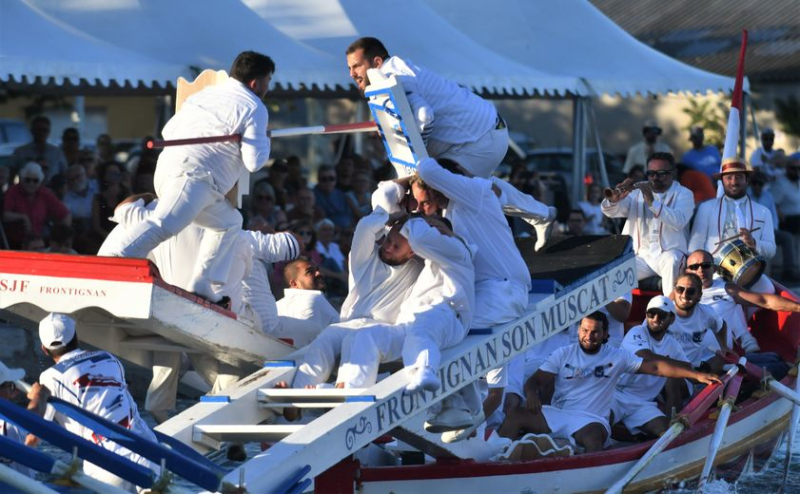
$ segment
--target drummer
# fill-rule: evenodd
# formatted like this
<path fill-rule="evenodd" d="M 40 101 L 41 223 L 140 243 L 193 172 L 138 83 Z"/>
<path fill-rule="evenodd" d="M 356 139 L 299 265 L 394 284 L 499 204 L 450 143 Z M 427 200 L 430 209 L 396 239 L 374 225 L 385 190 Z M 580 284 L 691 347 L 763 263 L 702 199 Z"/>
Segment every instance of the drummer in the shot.
<path fill-rule="evenodd" d="M 701 249 L 709 252 L 718 259 L 726 245 L 739 239 L 755 253 L 767 260 L 774 256 L 776 249 L 773 220 L 769 209 L 751 199 L 747 193 L 747 184 L 753 170 L 741 157 L 725 158 L 721 166 L 720 174 L 724 192 L 723 196 L 701 204 L 696 214 L 689 244 L 689 251 L 695 251 Z M 759 293 L 774 293 L 774 286 L 765 276 L 761 276 L 749 289 Z"/>

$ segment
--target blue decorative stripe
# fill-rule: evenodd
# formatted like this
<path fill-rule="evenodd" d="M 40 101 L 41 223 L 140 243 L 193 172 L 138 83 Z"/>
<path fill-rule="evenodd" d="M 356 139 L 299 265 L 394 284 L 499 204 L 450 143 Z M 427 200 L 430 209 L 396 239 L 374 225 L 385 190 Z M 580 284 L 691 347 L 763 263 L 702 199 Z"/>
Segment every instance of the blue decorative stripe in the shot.
<path fill-rule="evenodd" d="M 376 401 L 376 397 L 373 395 L 362 395 L 358 396 L 351 396 L 345 397 L 344 403 L 354 403 L 361 402 L 372 403 Z"/>
<path fill-rule="evenodd" d="M 230 403 L 231 401 L 230 396 L 224 395 L 204 395 L 200 397 L 200 402 L 211 403 Z"/>
<path fill-rule="evenodd" d="M 293 368 L 296 366 L 296 362 L 292 360 L 278 360 L 274 361 L 265 361 L 263 365 L 264 368 Z"/>

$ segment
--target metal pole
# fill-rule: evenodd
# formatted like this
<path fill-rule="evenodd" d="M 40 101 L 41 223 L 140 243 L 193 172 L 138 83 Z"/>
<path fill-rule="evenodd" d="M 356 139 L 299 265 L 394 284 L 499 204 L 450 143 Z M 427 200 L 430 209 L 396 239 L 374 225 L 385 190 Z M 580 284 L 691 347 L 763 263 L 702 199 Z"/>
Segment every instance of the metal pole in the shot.
<path fill-rule="evenodd" d="M 575 96 L 573 102 L 573 181 L 570 193 L 572 206 L 575 207 L 581 198 L 584 164 L 585 166 L 585 145 L 586 141 L 585 130 L 584 102 L 582 97 Z"/>
<path fill-rule="evenodd" d="M 590 119 L 595 140 L 596 152 L 597 152 L 601 183 L 604 188 L 610 187 L 604 155 L 599 134 L 599 130 L 597 126 L 593 102 L 594 101 L 588 98 L 587 103 L 588 115 Z"/>

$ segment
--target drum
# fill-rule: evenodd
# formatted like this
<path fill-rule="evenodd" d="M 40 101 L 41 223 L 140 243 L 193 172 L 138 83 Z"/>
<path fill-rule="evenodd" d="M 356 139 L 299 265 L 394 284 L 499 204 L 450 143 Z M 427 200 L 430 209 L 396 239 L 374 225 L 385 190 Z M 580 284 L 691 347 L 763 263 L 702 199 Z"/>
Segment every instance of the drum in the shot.
<path fill-rule="evenodd" d="M 761 256 L 757 254 L 740 239 L 736 239 L 728 243 L 719 251 L 715 257 L 717 264 L 717 270 L 720 275 L 725 281 L 734 283 L 744 288 L 748 288 L 756 282 L 764 272 L 766 265 L 765 259 Z"/>

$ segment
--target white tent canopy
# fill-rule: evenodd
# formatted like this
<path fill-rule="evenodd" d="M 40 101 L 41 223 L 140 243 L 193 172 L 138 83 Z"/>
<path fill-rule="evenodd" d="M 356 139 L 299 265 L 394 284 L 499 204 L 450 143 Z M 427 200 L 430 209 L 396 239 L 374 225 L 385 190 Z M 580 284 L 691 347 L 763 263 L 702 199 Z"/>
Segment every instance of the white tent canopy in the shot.
<path fill-rule="evenodd" d="M 476 91 L 495 95 L 570 94 L 586 94 L 586 88 L 577 78 L 538 70 L 529 64 L 516 62 L 474 41 L 468 32 L 461 32 L 445 21 L 420 0 L 374 0 L 367 3 L 362 0 L 241 0 L 265 20 L 290 37 L 320 49 L 336 59 L 340 72 L 347 76 L 345 50 L 352 41 L 363 36 L 375 36 L 383 41 L 390 53 L 397 54 Z"/>
<path fill-rule="evenodd" d="M 254 50 L 270 55 L 276 63 L 276 72 L 273 81 L 283 87 L 295 90 L 317 88 L 325 90 L 347 87 L 350 81 L 339 60 L 294 40 L 278 31 L 237 0 L 27 0 L 39 9 L 76 29 L 107 42 L 116 44 L 141 55 L 202 70 L 207 68 L 228 70 L 235 56 L 241 51 Z"/>
<path fill-rule="evenodd" d="M 122 85 L 153 87 L 173 84 L 177 76 L 189 76 L 188 66 L 163 62 L 119 47 L 111 43 L 93 37 L 64 23 L 32 6 L 24 0 L 1 0 L 0 5 L 0 80 L 30 84 L 37 82 L 61 86 L 67 83 L 78 86 L 84 80 L 90 85 L 108 86 L 113 82 Z"/>
<path fill-rule="evenodd" d="M 595 94 L 618 94 L 625 96 L 679 92 L 703 93 L 707 91 L 733 91 L 734 79 L 698 69 L 671 58 L 641 43 L 614 23 L 586 0 L 494 0 L 490 2 L 482 0 L 424 0 L 432 9 L 457 28 L 485 46 L 516 61 L 546 72 L 581 78 L 589 85 Z M 630 8 L 637 8 L 634 1 Z"/>

